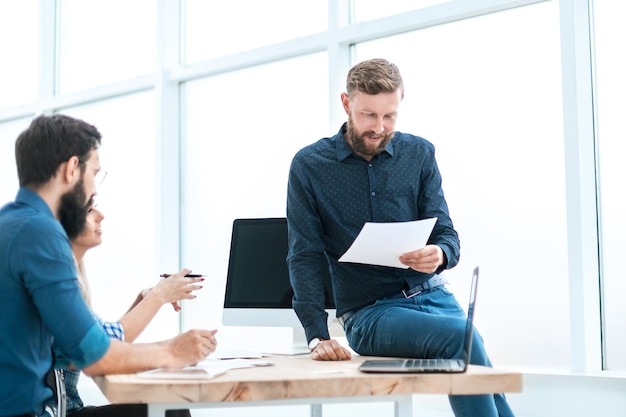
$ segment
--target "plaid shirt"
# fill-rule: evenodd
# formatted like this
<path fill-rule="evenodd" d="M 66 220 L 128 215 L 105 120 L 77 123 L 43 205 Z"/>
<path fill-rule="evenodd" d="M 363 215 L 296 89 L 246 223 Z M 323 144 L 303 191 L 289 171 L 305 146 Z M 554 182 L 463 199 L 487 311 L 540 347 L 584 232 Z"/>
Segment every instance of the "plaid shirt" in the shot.
<path fill-rule="evenodd" d="M 84 405 L 82 400 L 78 392 L 77 387 L 78 382 L 81 372 L 76 370 L 63 370 L 63 377 L 66 388 L 67 400 L 67 414 L 80 410 Z M 93 315 L 103 328 L 110 336 L 119 340 L 124 341 L 124 330 L 120 322 L 106 322 L 104 321 L 94 313 Z"/>

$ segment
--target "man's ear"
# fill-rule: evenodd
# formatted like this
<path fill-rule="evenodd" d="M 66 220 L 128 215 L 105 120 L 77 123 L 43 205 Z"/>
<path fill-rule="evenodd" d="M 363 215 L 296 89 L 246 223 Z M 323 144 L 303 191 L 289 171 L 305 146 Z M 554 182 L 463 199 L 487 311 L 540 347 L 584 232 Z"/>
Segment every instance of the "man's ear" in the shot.
<path fill-rule="evenodd" d="M 63 180 L 68 183 L 73 183 L 76 181 L 76 177 L 78 177 L 81 175 L 81 171 L 78 165 L 80 164 L 78 157 L 72 156 L 67 162 L 61 165 L 61 172 Z"/>
<path fill-rule="evenodd" d="M 341 99 L 344 110 L 349 116 L 350 112 L 350 103 L 348 95 L 345 92 L 341 94 Z"/>

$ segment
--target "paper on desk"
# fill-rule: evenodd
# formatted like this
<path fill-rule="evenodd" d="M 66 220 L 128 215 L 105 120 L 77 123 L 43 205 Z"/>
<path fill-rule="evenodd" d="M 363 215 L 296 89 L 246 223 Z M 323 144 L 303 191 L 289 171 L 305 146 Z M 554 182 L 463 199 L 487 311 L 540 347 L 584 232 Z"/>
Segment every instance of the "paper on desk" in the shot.
<path fill-rule="evenodd" d="M 240 349 L 232 350 L 234 349 L 226 350 L 218 349 L 209 355 L 207 359 L 258 359 L 263 357 L 262 353 L 258 351 Z"/>
<path fill-rule="evenodd" d="M 236 359 L 228 360 L 210 359 L 206 359 L 194 366 L 189 366 L 182 368 L 160 368 L 149 371 L 136 373 L 137 377 L 153 379 L 209 379 L 223 374 L 232 369 L 246 368 L 272 365 L 269 362 L 260 360 Z"/>
<path fill-rule="evenodd" d="M 409 267 L 399 262 L 399 258 L 402 254 L 423 248 L 426 244 L 436 222 L 437 218 L 430 218 L 421 220 L 405 222 L 385 223 L 377 223 L 367 222 L 348 250 L 339 258 L 339 262 L 348 262 L 404 268 Z"/>
<path fill-rule="evenodd" d="M 196 366 L 191 366 L 183 368 L 160 368 L 149 371 L 141 372 L 136 374 L 138 378 L 161 379 L 210 379 L 225 373 L 227 369 L 213 369 Z"/>
<path fill-rule="evenodd" d="M 229 370 L 233 369 L 246 368 L 272 365 L 267 361 L 259 359 L 209 359 L 211 358 L 200 361 L 196 367 L 204 369 L 210 371 Z"/>

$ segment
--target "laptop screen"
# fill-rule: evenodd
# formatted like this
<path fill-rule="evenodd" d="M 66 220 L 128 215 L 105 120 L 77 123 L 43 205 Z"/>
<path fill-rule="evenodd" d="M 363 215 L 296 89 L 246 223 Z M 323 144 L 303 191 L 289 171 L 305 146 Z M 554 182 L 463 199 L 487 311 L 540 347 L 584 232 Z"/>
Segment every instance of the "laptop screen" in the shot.
<path fill-rule="evenodd" d="M 465 333 L 464 350 L 464 359 L 466 363 L 469 363 L 470 358 L 471 354 L 471 348 L 473 336 L 473 327 L 474 309 L 478 282 L 479 268 L 480 267 L 476 266 L 473 271 L 471 287 L 470 294 L 470 298 L 467 315 L 466 329 Z"/>

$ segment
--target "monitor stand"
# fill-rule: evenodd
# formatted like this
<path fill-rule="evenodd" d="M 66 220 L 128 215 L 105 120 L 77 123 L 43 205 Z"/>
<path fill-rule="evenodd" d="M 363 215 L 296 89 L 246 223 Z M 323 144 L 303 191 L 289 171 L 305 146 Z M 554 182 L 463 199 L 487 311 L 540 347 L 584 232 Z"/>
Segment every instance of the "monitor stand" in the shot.
<path fill-rule="evenodd" d="M 296 326 L 292 328 L 292 343 L 290 344 L 262 345 L 259 349 L 261 353 L 271 355 L 283 355 L 292 356 L 310 354 L 304 330 L 301 326 Z"/>

